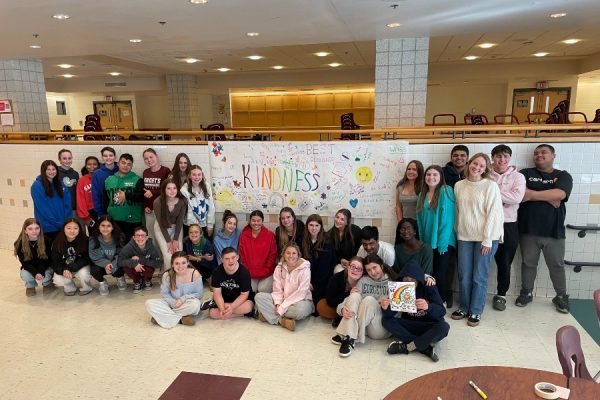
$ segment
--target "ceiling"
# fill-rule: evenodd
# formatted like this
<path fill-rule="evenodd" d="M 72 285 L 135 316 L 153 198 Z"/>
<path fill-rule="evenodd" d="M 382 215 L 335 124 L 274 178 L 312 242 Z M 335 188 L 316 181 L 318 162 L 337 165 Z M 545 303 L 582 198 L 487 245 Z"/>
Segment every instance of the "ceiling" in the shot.
<path fill-rule="evenodd" d="M 126 76 L 153 76 L 168 73 L 217 74 L 216 67 L 232 68 L 231 72 L 272 71 L 272 65 L 282 65 L 287 70 L 322 69 L 332 62 L 341 63 L 340 69 L 370 67 L 375 63 L 375 39 L 430 36 L 430 63 L 465 62 L 463 56 L 474 55 L 486 59 L 516 59 L 531 58 L 533 53 L 541 51 L 550 53 L 547 57 L 583 57 L 600 52 L 600 1 L 596 0 L 410 0 L 210 0 L 207 4 L 195 5 L 186 0 L 160 0 L 151 2 L 139 0 L 105 0 L 98 2 L 71 0 L 55 0 L 43 3 L 38 0 L 22 0 L 15 2 L 4 2 L 0 16 L 0 35 L 5 39 L 0 47 L 0 59 L 42 57 L 46 78 L 68 73 L 81 77 L 105 76 L 109 72 L 119 72 Z M 483 49 L 474 46 L 483 42 L 497 43 L 495 47 Z M 566 45 L 560 41 L 569 38 L 582 39 L 578 44 Z M 58 13 L 68 14 L 70 19 L 56 20 L 51 17 Z M 181 58 L 192 57 L 202 60 L 188 65 Z M 550 13 L 567 12 L 564 18 L 549 18 Z M 252 61 L 245 57 L 256 54 L 263 56 L 262 60 Z M 332 53 L 324 58 L 312 54 L 319 51 Z M 399 28 L 387 28 L 386 23 L 401 23 Z M 68 70 L 57 68 L 63 63 L 74 65 Z M 248 37 L 246 32 L 259 32 L 260 36 Z M 141 39 L 142 43 L 129 43 L 131 38 Z M 31 49 L 34 44 L 42 48 Z"/>

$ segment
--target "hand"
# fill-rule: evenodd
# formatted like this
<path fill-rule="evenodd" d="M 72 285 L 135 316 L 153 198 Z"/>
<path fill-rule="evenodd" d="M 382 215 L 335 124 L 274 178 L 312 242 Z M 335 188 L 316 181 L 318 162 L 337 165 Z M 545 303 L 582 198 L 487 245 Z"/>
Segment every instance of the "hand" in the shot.
<path fill-rule="evenodd" d="M 359 293 L 359 290 L 356 286 L 352 288 L 350 293 Z"/>
<path fill-rule="evenodd" d="M 385 297 L 382 297 L 380 300 L 380 305 L 383 310 L 387 310 L 390 304 L 390 299 Z"/>
<path fill-rule="evenodd" d="M 276 304 L 274 309 L 276 314 L 280 315 L 279 314 L 279 309 L 280 305 L 278 304 Z"/>
<path fill-rule="evenodd" d="M 355 313 L 347 308 L 345 305 L 342 309 L 342 314 L 343 318 L 348 319 L 353 318 L 355 315 Z"/>
<path fill-rule="evenodd" d="M 105 266 L 105 270 L 106 274 L 111 274 L 112 268 L 112 264 L 110 263 Z"/>
<path fill-rule="evenodd" d="M 68 270 L 64 270 L 63 273 L 63 277 L 67 279 L 71 279 L 73 278 L 72 273 Z"/>
<path fill-rule="evenodd" d="M 152 211 L 149 207 L 145 207 L 144 210 L 145 213 L 147 214 L 151 214 L 153 210 Z"/>
<path fill-rule="evenodd" d="M 212 227 L 207 227 L 207 236 L 209 236 L 209 237 L 213 235 L 214 228 Z"/>
<path fill-rule="evenodd" d="M 547 201 L 547 203 L 548 203 L 555 208 L 560 208 L 561 204 L 561 201 L 556 200 L 554 201 Z"/>
<path fill-rule="evenodd" d="M 416 299 L 415 304 L 418 310 L 428 310 L 429 306 L 427 301 L 424 299 Z"/>
<path fill-rule="evenodd" d="M 349 267 L 350 263 L 349 261 L 345 259 L 341 259 L 340 261 L 340 265 L 344 268 L 347 269 Z"/>
<path fill-rule="evenodd" d="M 175 302 L 174 307 L 174 309 L 180 308 L 183 304 L 183 301 L 181 299 L 177 299 Z"/>
<path fill-rule="evenodd" d="M 179 243 L 177 240 L 173 240 L 168 243 L 168 249 L 169 253 L 173 254 L 179 250 Z"/>
<path fill-rule="evenodd" d="M 484 246 L 482 243 L 481 248 L 481 253 L 483 256 L 487 256 L 490 252 L 491 251 L 491 247 Z"/>
<path fill-rule="evenodd" d="M 152 193 L 151 191 L 146 189 L 145 191 L 144 189 L 144 197 L 149 199 L 150 198 L 152 197 Z"/>
<path fill-rule="evenodd" d="M 144 272 L 145 270 L 144 266 L 141 264 L 137 264 L 134 268 L 135 271 L 139 273 Z"/>
<path fill-rule="evenodd" d="M 120 205 L 124 202 L 125 198 L 125 194 L 124 191 L 120 190 L 119 190 L 115 193 L 114 198 L 114 202 L 116 205 Z"/>
<path fill-rule="evenodd" d="M 230 304 L 225 304 L 224 308 L 221 312 L 221 318 L 224 319 L 225 319 L 231 315 L 233 310 Z"/>
<path fill-rule="evenodd" d="M 210 262 L 212 262 L 214 259 L 214 255 L 209 253 L 208 253 L 204 255 L 203 254 L 204 259 Z"/>
<path fill-rule="evenodd" d="M 44 280 L 43 279 L 43 276 L 39 273 L 35 275 L 35 280 L 40 281 Z"/>
<path fill-rule="evenodd" d="M 436 281 L 433 277 L 429 276 L 427 276 L 425 282 L 426 286 L 432 286 L 436 285 Z"/>

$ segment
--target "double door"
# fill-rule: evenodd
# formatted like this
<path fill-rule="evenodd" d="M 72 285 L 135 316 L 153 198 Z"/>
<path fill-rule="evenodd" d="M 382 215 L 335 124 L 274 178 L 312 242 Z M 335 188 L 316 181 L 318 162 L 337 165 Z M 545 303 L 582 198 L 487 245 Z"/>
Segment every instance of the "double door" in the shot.
<path fill-rule="evenodd" d="M 102 128 L 105 130 L 134 130 L 132 107 L 131 101 L 115 101 L 111 102 L 105 101 L 100 101 L 98 102 L 94 102 L 94 110 L 95 114 L 99 115 Z"/>
<path fill-rule="evenodd" d="M 528 113 L 551 113 L 553 109 L 557 106 L 560 101 L 565 100 L 569 100 L 570 96 L 570 88 L 552 88 L 543 90 L 531 89 L 515 89 L 513 93 L 513 101 L 512 114 L 516 116 L 521 123 L 527 122 Z M 531 117 L 541 123 L 545 122 L 546 117 L 539 115 Z"/>

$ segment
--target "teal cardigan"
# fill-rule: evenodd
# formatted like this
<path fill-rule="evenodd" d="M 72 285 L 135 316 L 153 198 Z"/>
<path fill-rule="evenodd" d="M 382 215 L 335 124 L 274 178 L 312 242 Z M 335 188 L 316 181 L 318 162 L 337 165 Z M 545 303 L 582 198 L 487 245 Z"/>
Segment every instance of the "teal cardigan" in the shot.
<path fill-rule="evenodd" d="M 455 214 L 455 197 L 453 189 L 445 184 L 441 189 L 437 207 L 433 211 L 429 206 L 429 202 L 425 192 L 421 192 L 417 204 L 420 204 L 420 196 L 425 196 L 422 209 L 417 214 L 417 220 L 419 232 L 419 238 L 430 245 L 432 249 L 437 249 L 438 253 L 443 253 L 447 251 L 449 246 L 456 247 L 456 235 L 454 230 Z"/>

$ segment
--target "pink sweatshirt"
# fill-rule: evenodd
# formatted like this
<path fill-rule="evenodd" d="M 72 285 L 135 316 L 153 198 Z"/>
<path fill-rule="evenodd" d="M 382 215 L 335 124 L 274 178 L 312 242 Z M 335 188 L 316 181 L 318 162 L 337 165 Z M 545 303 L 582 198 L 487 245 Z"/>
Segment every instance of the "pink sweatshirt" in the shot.
<path fill-rule="evenodd" d="M 283 261 L 278 264 L 273 274 L 273 288 L 272 297 L 275 304 L 279 304 L 279 314 L 284 315 L 290 306 L 302 300 L 312 300 L 312 294 L 310 288 L 311 273 L 310 268 L 310 262 L 301 258 L 301 265 L 289 272 L 287 268 L 287 264 Z"/>
<path fill-rule="evenodd" d="M 519 206 L 524 196 L 526 189 L 526 184 L 525 177 L 519 172 L 517 170 L 515 166 L 510 166 L 506 172 L 502 174 L 497 173 L 492 170 L 491 177 L 496 181 L 499 186 L 501 194 L 501 198 L 503 206 L 504 218 L 505 223 L 517 221 L 517 214 Z"/>

